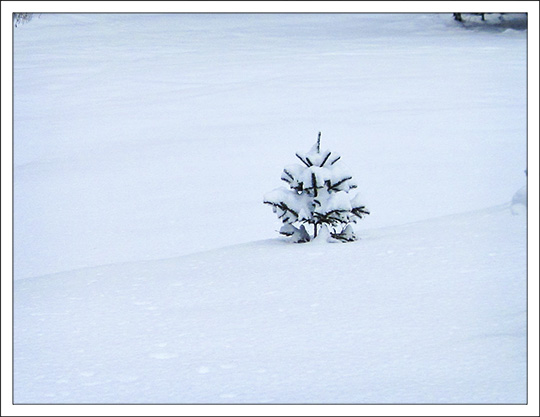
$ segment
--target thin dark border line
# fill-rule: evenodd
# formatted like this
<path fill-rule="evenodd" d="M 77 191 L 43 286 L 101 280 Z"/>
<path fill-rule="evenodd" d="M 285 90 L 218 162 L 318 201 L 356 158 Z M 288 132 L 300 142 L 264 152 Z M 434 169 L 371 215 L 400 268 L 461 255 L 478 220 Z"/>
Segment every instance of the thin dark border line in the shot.
<path fill-rule="evenodd" d="M 363 14 L 392 15 L 440 15 L 453 14 L 454 11 L 443 12 L 439 11 L 429 12 L 389 12 L 385 11 L 375 12 L 294 12 L 232 12 L 227 11 L 219 12 L 159 12 L 64 12 L 29 12 L 13 12 L 13 14 L 18 13 L 29 13 L 39 15 L 63 15 L 67 14 L 76 15 L 359 15 Z M 528 12 L 522 11 L 488 11 L 483 14 L 528 14 Z M 474 14 L 482 12 L 462 12 L 462 14 Z"/>
<path fill-rule="evenodd" d="M 14 236 L 15 232 L 14 217 L 14 135 L 15 128 L 14 117 L 14 98 L 15 94 L 14 83 L 14 37 L 15 27 L 12 22 L 12 132 L 12 244 L 12 406 L 40 405 L 59 406 L 81 405 L 86 406 L 114 406 L 137 405 L 168 406 L 166 405 L 193 406 L 201 405 L 232 406 L 269 405 L 305 406 L 313 405 L 317 406 L 354 405 L 383 406 L 387 405 L 410 406 L 478 406 L 501 405 L 523 406 L 528 405 L 529 381 L 529 323 L 528 319 L 529 309 L 528 297 L 529 293 L 528 278 L 528 251 L 529 223 L 527 214 L 526 219 L 526 256 L 527 262 L 526 297 L 526 365 L 526 403 L 520 403 L 15 403 L 14 398 L 15 393 L 14 368 L 14 335 L 15 331 L 14 320 L 14 306 L 15 302 L 14 295 L 15 290 L 14 245 Z M 54 12 L 27 12 L 37 14 L 116 14 L 151 14 L 155 15 L 178 14 L 207 14 L 211 15 L 232 14 L 316 14 L 335 14 L 339 15 L 348 14 L 354 15 L 361 14 L 448 14 L 453 12 L 327 12 L 190 12 Z M 528 116 L 529 104 L 529 85 L 528 81 L 529 69 L 529 31 L 527 29 L 526 38 L 526 134 L 527 172 L 528 172 L 529 138 L 529 120 Z M 528 173 L 526 180 L 527 196 L 529 190 Z M 520 13 L 527 14 L 528 20 L 528 12 L 503 12 L 507 13 Z M 527 213 L 529 207 L 527 198 Z M 500 13 L 498 12 L 484 12 L 488 13 Z"/>

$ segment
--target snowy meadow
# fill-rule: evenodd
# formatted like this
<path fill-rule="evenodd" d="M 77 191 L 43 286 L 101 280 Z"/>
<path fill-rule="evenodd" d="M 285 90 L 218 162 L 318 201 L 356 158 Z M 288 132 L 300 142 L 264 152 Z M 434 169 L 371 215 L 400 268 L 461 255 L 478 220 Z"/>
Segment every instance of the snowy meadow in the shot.
<path fill-rule="evenodd" d="M 470 16 L 462 23 L 445 14 L 42 14 L 14 28 L 13 97 L 14 403 L 23 404 L 523 404 L 527 403 L 527 32 L 523 15 Z M 322 147 L 339 153 L 370 213 L 353 226 L 358 241 L 332 244 L 323 240 L 295 244 L 277 233 L 282 224 L 263 201 L 264 194 L 286 184 L 280 180 L 284 166 L 298 161 L 294 154 L 311 150 L 320 130 Z"/>

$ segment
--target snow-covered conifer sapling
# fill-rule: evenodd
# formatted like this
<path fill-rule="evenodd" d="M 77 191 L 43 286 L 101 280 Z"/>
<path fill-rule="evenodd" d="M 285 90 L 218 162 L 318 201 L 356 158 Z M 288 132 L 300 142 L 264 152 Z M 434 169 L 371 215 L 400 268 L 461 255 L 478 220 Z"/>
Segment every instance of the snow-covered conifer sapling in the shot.
<path fill-rule="evenodd" d="M 289 184 L 289 188 L 281 187 L 265 194 L 264 203 L 272 206 L 274 211 L 283 224 L 279 232 L 284 235 L 291 236 L 292 241 L 299 243 L 311 241 L 318 236 L 344 242 L 353 241 L 357 239 L 351 224 L 369 214 L 359 195 L 352 192 L 357 186 L 349 172 L 340 164 L 341 156 L 328 150 L 321 151 L 320 144 L 321 134 L 320 131 L 316 143 L 308 153 L 296 153 L 297 158 L 303 163 L 288 165 L 284 168 L 281 179 Z M 308 229 L 314 231 L 310 236 Z"/>

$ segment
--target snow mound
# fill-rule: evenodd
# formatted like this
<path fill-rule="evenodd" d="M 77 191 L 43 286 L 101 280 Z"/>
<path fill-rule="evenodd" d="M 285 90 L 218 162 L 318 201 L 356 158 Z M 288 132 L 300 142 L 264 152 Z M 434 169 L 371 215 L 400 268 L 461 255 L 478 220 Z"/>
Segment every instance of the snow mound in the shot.
<path fill-rule="evenodd" d="M 528 187 L 524 186 L 518 190 L 513 196 L 511 203 L 511 210 L 513 214 L 517 215 L 521 214 L 526 213 L 527 207 L 527 188 Z"/>
<path fill-rule="evenodd" d="M 14 281 L 14 403 L 468 403 L 525 403 L 527 399 L 526 276 L 526 219 L 508 214 L 507 205 L 400 226 L 366 231 L 361 240 L 350 244 L 296 245 L 276 238 L 171 259 L 110 265 Z"/>

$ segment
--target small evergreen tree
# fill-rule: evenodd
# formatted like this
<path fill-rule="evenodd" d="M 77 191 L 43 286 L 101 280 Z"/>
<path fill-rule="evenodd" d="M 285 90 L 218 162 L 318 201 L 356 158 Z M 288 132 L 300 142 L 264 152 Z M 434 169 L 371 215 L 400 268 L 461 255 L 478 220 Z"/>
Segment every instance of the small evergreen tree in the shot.
<path fill-rule="evenodd" d="M 322 228 L 331 229 L 329 234 L 333 238 L 344 242 L 357 240 L 350 223 L 354 223 L 369 213 L 357 194 L 351 198 L 349 192 L 357 187 L 350 174 L 338 163 L 340 156 L 328 150 L 321 152 L 320 143 L 321 132 L 319 132 L 317 142 L 308 153 L 296 153 L 297 158 L 304 164 L 293 164 L 285 167 L 281 179 L 289 184 L 289 189 L 281 187 L 270 192 L 264 196 L 264 203 L 272 206 L 274 211 L 283 223 L 279 233 L 291 237 L 294 242 L 306 242 L 316 238 Z M 306 231 L 306 225 L 312 225 L 313 232 L 312 236 Z"/>

